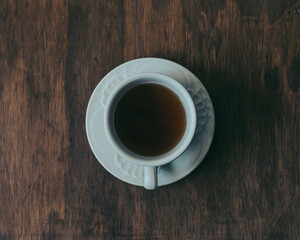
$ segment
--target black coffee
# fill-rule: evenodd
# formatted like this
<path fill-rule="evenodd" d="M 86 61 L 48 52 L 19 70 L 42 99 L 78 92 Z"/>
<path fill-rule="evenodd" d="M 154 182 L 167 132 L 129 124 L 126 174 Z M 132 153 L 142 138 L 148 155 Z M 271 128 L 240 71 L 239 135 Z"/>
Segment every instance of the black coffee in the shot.
<path fill-rule="evenodd" d="M 145 156 L 157 156 L 165 153 L 174 148 L 183 136 L 186 126 L 186 118 L 184 108 L 179 98 L 171 91 L 166 87 L 156 84 L 143 84 L 132 88 L 125 93 L 120 99 L 116 107 L 114 120 L 114 124 L 118 138 L 128 149 L 137 154 Z"/>

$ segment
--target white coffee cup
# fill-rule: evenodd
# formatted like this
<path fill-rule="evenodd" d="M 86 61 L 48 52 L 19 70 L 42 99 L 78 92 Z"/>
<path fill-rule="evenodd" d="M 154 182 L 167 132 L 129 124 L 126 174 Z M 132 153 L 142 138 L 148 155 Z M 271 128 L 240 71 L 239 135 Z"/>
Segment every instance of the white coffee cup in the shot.
<path fill-rule="evenodd" d="M 136 164 L 144 167 L 144 187 L 147 189 L 155 189 L 157 186 L 157 167 L 168 163 L 174 160 L 182 154 L 189 145 L 194 135 L 197 121 L 195 107 L 193 100 L 187 90 L 178 82 L 174 79 L 166 75 L 158 73 L 141 73 L 129 78 L 118 85 L 116 87 L 109 98 L 106 105 L 104 116 L 105 131 L 108 139 L 112 147 L 120 156 L 134 164 Z M 177 95 L 184 107 L 186 119 L 186 125 L 184 133 L 181 139 L 173 149 L 159 156 L 150 157 L 137 154 L 128 149 L 120 140 L 117 135 L 114 124 L 114 112 L 121 97 L 130 89 L 142 84 L 150 84 L 148 83 L 161 85 L 167 88 Z"/>

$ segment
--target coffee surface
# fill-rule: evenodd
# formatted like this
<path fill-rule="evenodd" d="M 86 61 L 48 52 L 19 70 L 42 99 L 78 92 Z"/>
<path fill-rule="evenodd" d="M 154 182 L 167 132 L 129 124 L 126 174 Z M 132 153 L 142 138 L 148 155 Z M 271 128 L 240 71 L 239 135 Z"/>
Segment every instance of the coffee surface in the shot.
<path fill-rule="evenodd" d="M 167 88 L 157 84 L 143 84 L 132 88 L 125 93 L 120 99 L 116 107 L 114 118 L 114 123 L 117 135 L 120 140 L 128 149 L 137 154 L 150 157 L 153 156 L 158 156 L 166 153 L 176 146 L 183 136 L 186 126 L 186 119 L 184 107 L 177 95 Z"/>

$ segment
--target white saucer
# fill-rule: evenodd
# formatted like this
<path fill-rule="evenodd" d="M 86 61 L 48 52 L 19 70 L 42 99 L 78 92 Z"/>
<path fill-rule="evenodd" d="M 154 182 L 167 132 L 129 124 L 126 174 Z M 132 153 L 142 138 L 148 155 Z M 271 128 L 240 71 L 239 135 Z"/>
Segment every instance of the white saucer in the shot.
<path fill-rule="evenodd" d="M 122 81 L 138 73 L 149 72 L 153 72 L 162 73 L 170 76 L 183 85 L 190 93 L 195 103 L 197 115 L 197 126 L 195 135 L 191 143 L 185 152 L 179 157 L 170 163 L 162 166 L 158 168 L 158 186 L 166 185 L 178 181 L 187 175 L 192 171 L 201 163 L 209 149 L 213 138 L 215 126 L 215 119 L 213 107 L 211 100 L 205 88 L 198 78 L 188 70 L 179 64 L 164 59 L 156 58 L 141 58 L 124 63 L 111 71 L 102 79 L 95 89 L 89 101 L 86 114 L 86 129 L 88 141 L 95 156 L 105 169 L 113 175 L 123 181 L 134 185 L 143 186 L 144 182 L 144 168 L 131 163 L 117 154 L 110 145 L 105 134 L 104 125 L 104 111 L 107 100 L 114 88 Z"/>

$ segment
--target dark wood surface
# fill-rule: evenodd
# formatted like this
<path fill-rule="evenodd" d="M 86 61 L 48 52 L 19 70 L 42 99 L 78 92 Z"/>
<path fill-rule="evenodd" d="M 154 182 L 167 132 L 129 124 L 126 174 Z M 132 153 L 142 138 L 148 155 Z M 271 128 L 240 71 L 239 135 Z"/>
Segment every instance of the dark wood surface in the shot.
<path fill-rule="evenodd" d="M 299 159 L 300 114 L 299 103 L 300 67 L 300 2 L 295 0 L 267 0 L 159 1 L 106 0 L 76 1 L 3 0 L 0 4 L 0 222 L 0 239 L 196 239 L 300 239 L 299 180 Z M 166 58 L 183 65 L 199 77 L 210 93 L 216 112 L 216 133 L 211 149 L 202 164 L 188 176 L 177 183 L 149 191 L 122 182 L 111 175 L 101 166 L 91 152 L 85 133 L 85 112 L 90 95 L 103 76 L 115 67 L 128 60 L 148 56 Z"/>

